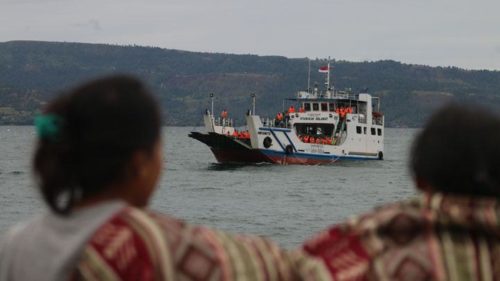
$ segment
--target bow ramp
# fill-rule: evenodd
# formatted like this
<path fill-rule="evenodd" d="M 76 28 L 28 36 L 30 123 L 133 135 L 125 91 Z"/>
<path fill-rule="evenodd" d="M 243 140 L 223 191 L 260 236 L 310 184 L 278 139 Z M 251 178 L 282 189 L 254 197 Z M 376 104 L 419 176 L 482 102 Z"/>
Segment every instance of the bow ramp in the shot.
<path fill-rule="evenodd" d="M 258 163 L 271 162 L 268 158 L 261 153 L 258 149 L 252 149 L 249 139 L 240 139 L 230 136 L 213 132 L 204 133 L 196 132 L 191 132 L 188 136 L 199 141 L 207 145 L 212 151 L 218 162 L 223 163 Z"/>

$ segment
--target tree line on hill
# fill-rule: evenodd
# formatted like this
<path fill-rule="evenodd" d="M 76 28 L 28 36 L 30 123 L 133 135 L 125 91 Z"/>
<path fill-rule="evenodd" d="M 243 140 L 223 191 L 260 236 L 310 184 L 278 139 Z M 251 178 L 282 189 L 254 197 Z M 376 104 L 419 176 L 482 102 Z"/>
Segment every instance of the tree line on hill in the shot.
<path fill-rule="evenodd" d="M 276 112 L 283 109 L 283 99 L 295 96 L 296 91 L 307 89 L 308 71 L 308 58 L 289 59 L 284 57 L 191 52 L 150 47 L 95 44 L 25 41 L 0 42 L 0 124 L 31 124 L 33 115 L 37 113 L 49 99 L 77 83 L 111 73 L 126 73 L 135 75 L 145 80 L 158 98 L 163 110 L 166 125 L 193 126 L 202 124 L 202 114 L 210 105 L 209 93 L 214 93 L 216 112 L 227 109 L 238 125 L 243 125 L 244 114 L 251 106 L 251 93 L 257 96 L 257 115 L 274 116 Z M 452 67 L 434 67 L 404 64 L 388 60 L 372 62 L 353 62 L 334 60 L 331 79 L 337 89 L 351 89 L 355 93 L 367 88 L 371 94 L 381 98 L 381 109 L 386 117 L 386 127 L 420 127 L 432 111 L 442 103 L 453 101 L 480 103 L 500 110 L 500 71 L 468 70 Z M 311 63 L 311 85 L 316 83 L 322 88 L 325 76 L 316 70 L 327 62 L 323 59 L 313 59 Z"/>

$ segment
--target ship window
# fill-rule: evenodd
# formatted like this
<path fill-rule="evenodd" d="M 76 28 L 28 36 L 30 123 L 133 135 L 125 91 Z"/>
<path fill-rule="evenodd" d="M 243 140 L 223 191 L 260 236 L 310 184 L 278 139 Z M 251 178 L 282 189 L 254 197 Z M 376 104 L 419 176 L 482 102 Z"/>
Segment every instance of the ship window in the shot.
<path fill-rule="evenodd" d="M 363 127 L 363 132 L 366 136 L 367 132 L 367 128 L 365 127 Z"/>
<path fill-rule="evenodd" d="M 311 106 L 310 103 L 304 103 L 304 110 L 306 111 L 310 111 L 311 110 Z"/>
<path fill-rule="evenodd" d="M 319 107 L 318 103 L 314 103 L 312 104 L 313 110 L 314 111 L 319 111 Z"/>
<path fill-rule="evenodd" d="M 334 112 L 335 110 L 335 104 L 333 103 L 329 103 L 329 111 Z"/>
<path fill-rule="evenodd" d="M 298 136 L 302 136 L 325 137 L 330 137 L 333 135 L 335 127 L 333 124 L 314 124 L 301 123 L 297 124 L 293 124 L 296 130 Z"/>
<path fill-rule="evenodd" d="M 376 135 L 376 129 L 375 128 L 371 128 L 371 135 Z"/>
<path fill-rule="evenodd" d="M 361 134 L 362 132 L 361 126 L 357 126 L 356 129 L 357 134 Z"/>
<path fill-rule="evenodd" d="M 328 104 L 326 103 L 321 103 L 321 111 L 328 111 Z"/>
<path fill-rule="evenodd" d="M 382 129 L 378 128 L 380 129 L 377 129 L 379 137 L 380 136 L 382 135 Z"/>

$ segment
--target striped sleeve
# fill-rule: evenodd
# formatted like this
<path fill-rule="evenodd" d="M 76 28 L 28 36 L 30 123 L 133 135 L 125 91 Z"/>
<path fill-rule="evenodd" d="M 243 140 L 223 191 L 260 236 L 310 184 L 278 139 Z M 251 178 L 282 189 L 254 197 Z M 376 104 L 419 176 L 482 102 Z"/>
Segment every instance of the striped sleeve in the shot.
<path fill-rule="evenodd" d="M 193 226 L 168 216 L 145 212 L 137 209 L 127 208 L 100 228 L 93 236 L 86 247 L 79 263 L 74 279 L 93 280 L 180 280 L 184 281 L 225 280 L 248 280 L 252 281 L 267 280 L 329 280 L 328 271 L 321 261 L 308 255 L 301 251 L 285 251 L 269 240 L 257 236 L 235 235 L 201 226 Z"/>
<path fill-rule="evenodd" d="M 329 280 L 329 275 L 327 269 L 321 261 L 308 255 L 302 251 L 285 251 L 271 241 L 261 237 L 246 235 L 235 235 L 205 227 L 172 222 L 171 218 L 156 215 L 155 219 L 163 226 L 169 240 L 173 254 L 175 270 L 181 280 Z"/>

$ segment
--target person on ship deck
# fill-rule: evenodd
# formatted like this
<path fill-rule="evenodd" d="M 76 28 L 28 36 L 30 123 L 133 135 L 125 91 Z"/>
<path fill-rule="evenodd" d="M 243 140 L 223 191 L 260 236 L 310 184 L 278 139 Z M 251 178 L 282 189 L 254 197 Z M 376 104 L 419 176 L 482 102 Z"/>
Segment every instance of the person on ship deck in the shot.
<path fill-rule="evenodd" d="M 448 105 L 435 114 L 415 139 L 411 153 L 410 165 L 416 187 L 420 193 L 419 197 L 411 200 L 388 204 L 370 213 L 358 216 L 324 231 L 304 243 L 303 249 L 310 254 L 321 258 L 334 280 L 500 280 L 500 148 L 500 117 L 484 109 L 471 106 Z"/>
<path fill-rule="evenodd" d="M 275 121 L 276 125 L 282 127 L 283 125 L 283 121 L 284 117 L 282 112 L 278 112 L 276 116 Z"/>
<path fill-rule="evenodd" d="M 284 251 L 268 239 L 247 235 L 233 235 L 203 226 L 190 225 L 176 218 L 146 209 L 162 170 L 163 160 L 160 112 L 156 101 L 141 82 L 130 76 L 111 76 L 87 83 L 53 100 L 36 120 L 38 139 L 33 165 L 40 192 L 49 210 L 9 230 L 0 242 L 0 280 L 179 280 L 319 280 L 328 278 L 326 267 L 317 259 L 306 254 L 302 250 Z"/>
<path fill-rule="evenodd" d="M 223 112 L 222 110 L 220 115 L 222 119 L 227 119 L 228 117 L 228 113 L 226 109 L 223 109 Z"/>

